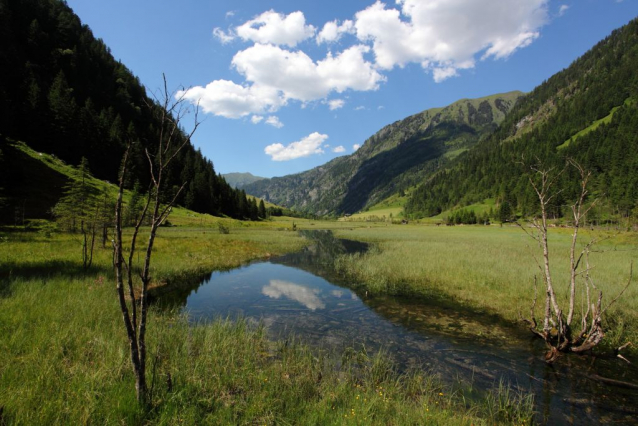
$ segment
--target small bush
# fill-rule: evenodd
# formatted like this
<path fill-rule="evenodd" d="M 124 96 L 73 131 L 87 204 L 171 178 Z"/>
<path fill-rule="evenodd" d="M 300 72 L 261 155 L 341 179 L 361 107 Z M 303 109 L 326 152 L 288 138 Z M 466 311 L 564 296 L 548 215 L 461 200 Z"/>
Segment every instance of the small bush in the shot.
<path fill-rule="evenodd" d="M 230 230 L 229 227 L 224 225 L 223 223 L 219 222 L 218 225 L 219 233 L 222 234 L 230 234 Z"/>

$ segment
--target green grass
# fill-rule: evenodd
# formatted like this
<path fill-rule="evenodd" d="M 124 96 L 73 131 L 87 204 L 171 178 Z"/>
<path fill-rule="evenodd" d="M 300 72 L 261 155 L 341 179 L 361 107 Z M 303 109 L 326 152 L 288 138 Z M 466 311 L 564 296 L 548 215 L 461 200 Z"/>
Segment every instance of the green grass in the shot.
<path fill-rule="evenodd" d="M 555 148 L 558 150 L 560 150 L 565 148 L 578 138 L 584 136 L 597 129 L 602 125 L 610 123 L 615 113 L 621 106 L 617 106 L 612 109 L 608 115 L 600 119 L 593 121 L 592 124 L 578 132 L 563 143 Z M 628 99 L 624 101 L 624 105 L 630 105 L 632 100 Z"/>
<path fill-rule="evenodd" d="M 527 315 L 534 295 L 533 279 L 539 272 L 533 256 L 540 257 L 538 245 L 516 226 L 469 226 L 439 227 L 418 225 L 395 226 L 338 230 L 338 237 L 374 242 L 375 248 L 366 254 L 346 256 L 338 260 L 339 270 L 354 283 L 378 294 L 416 295 L 426 297 L 444 297 L 479 311 L 498 315 L 515 323 L 520 312 Z M 612 300 L 627 283 L 631 263 L 638 259 L 638 235 L 634 233 L 623 233 L 599 245 L 596 249 L 601 251 L 592 254 L 593 277 L 597 286 L 604 292 L 604 306 Z M 638 286 L 634 283 L 608 312 L 605 326 L 610 330 L 605 340 L 611 345 L 638 340 Z M 558 294 L 563 306 L 567 297 L 570 233 L 568 229 L 552 228 L 550 232 L 551 263 Z M 589 237 L 583 232 L 583 242 Z M 539 302 L 537 315 L 541 315 Z"/>
<path fill-rule="evenodd" d="M 73 179 L 76 168 L 79 165 L 69 165 L 60 159 L 53 155 L 44 153 L 40 153 L 34 150 L 22 142 L 15 142 L 12 146 L 37 161 L 40 161 L 50 169 L 58 173 L 68 179 Z M 108 182 L 106 182 L 91 176 L 87 179 L 87 183 L 91 190 L 97 192 L 106 190 L 110 197 L 110 198 L 114 199 L 117 197 L 118 187 Z"/>
<path fill-rule="evenodd" d="M 467 148 L 460 148 L 452 150 L 446 152 L 444 155 L 445 158 L 449 160 L 451 160 L 457 157 L 464 152 L 465 152 L 469 149 Z"/>
<path fill-rule="evenodd" d="M 148 380 L 153 389 L 151 409 L 142 409 L 135 401 L 132 370 L 114 286 L 111 249 L 97 247 L 93 269 L 81 270 L 79 238 L 72 235 L 17 232 L 0 234 L 0 391 L 1 423 L 13 425 L 142 424 L 444 424 L 459 425 L 522 422 L 531 418 L 531 410 L 522 402 L 503 412 L 498 406 L 511 395 L 496 390 L 494 396 L 472 404 L 465 402 L 464 390 L 443 387 L 435 374 L 420 372 L 399 375 L 383 355 L 370 357 L 363 351 L 351 351 L 339 360 L 296 343 L 286 344 L 267 340 L 263 329 L 238 322 L 219 321 L 205 325 L 191 325 L 175 311 L 150 310 Z M 220 234 L 214 227 L 213 219 L 182 212 L 170 218 L 177 223 L 201 220 L 202 227 L 161 228 L 156 242 L 152 266 L 153 287 L 189 279 L 200 272 L 233 267 L 253 259 L 295 250 L 306 243 L 297 233 L 287 231 L 293 221 L 311 229 L 316 223 L 287 218 L 250 227 L 235 222 L 230 234 Z M 357 229 L 333 222 L 328 225 L 337 229 Z"/>
<path fill-rule="evenodd" d="M 481 203 L 476 203 L 463 207 L 455 208 L 446 210 L 435 216 L 430 217 L 421 219 L 420 218 L 419 222 L 424 223 L 442 223 L 446 220 L 449 215 L 458 210 L 463 209 L 469 211 L 473 211 L 478 216 L 487 213 L 489 214 L 490 210 L 495 211 L 496 209 L 495 199 L 491 198 L 485 200 Z"/>
<path fill-rule="evenodd" d="M 352 221 L 382 221 L 384 217 L 389 221 L 391 216 L 394 220 L 403 217 L 404 207 L 408 200 L 410 192 L 416 188 L 411 188 L 406 190 L 403 197 L 397 193 L 372 206 L 365 211 L 354 214 L 347 218 L 342 218 L 339 220 Z"/>

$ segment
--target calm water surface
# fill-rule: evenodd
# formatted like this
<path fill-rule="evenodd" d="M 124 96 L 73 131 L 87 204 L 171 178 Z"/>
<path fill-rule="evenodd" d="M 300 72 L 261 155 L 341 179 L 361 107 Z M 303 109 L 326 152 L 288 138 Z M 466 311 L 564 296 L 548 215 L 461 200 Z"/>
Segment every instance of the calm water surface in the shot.
<path fill-rule="evenodd" d="M 538 413 L 537 422 L 547 424 L 638 424 L 638 390 L 606 385 L 590 377 L 597 375 L 638 384 L 638 369 L 615 358 L 564 357 L 552 367 L 543 362 L 544 345 L 523 329 L 503 323 L 496 318 L 438 301 L 418 300 L 406 298 L 380 297 L 369 298 L 348 288 L 331 267 L 337 255 L 365 251 L 368 247 L 362 243 L 336 239 L 328 231 L 312 231 L 305 234 L 314 243 L 302 252 L 248 265 L 228 272 L 214 272 L 188 294 L 173 295 L 172 303 L 182 304 L 193 321 L 212 320 L 219 317 L 244 317 L 265 324 L 272 338 L 285 338 L 292 333 L 311 345 L 338 352 L 348 347 L 361 348 L 363 344 L 367 350 L 385 349 L 402 368 L 413 367 L 431 369 L 450 382 L 461 380 L 473 383 L 474 388 L 488 389 L 497 386 L 501 379 L 517 390 L 534 392 Z"/>

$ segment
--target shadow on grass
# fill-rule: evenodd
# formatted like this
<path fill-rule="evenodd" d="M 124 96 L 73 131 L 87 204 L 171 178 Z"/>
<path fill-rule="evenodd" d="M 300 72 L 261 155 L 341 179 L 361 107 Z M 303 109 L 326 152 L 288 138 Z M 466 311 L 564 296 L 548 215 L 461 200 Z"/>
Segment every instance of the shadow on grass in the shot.
<path fill-rule="evenodd" d="M 101 266 L 93 266 L 85 270 L 80 263 L 71 261 L 57 260 L 49 260 L 51 261 L 27 262 L 20 262 L 19 264 L 11 262 L 0 264 L 0 297 L 6 297 L 10 295 L 10 290 L 11 284 L 15 279 L 36 280 L 45 280 L 55 278 L 80 279 L 101 275 L 108 279 L 112 276 L 112 268 Z"/>

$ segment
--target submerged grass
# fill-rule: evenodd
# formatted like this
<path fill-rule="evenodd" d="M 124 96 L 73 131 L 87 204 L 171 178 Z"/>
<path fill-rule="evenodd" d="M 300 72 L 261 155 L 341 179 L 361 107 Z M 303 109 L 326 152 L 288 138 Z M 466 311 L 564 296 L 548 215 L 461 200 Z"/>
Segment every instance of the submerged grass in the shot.
<path fill-rule="evenodd" d="M 342 256 L 336 263 L 341 273 L 373 294 L 415 295 L 425 297 L 447 297 L 478 310 L 496 314 L 508 320 L 516 321 L 520 312 L 528 316 L 534 293 L 534 276 L 540 274 L 535 258 L 540 259 L 539 247 L 517 227 L 477 226 L 440 227 L 411 225 L 397 225 L 386 227 L 340 229 L 337 236 L 371 242 L 376 246 L 366 254 Z M 638 234 L 629 232 L 617 235 L 604 235 L 602 231 L 583 232 L 583 242 L 595 232 L 597 237 L 608 236 L 612 237 L 598 245 L 591 257 L 593 269 L 591 273 L 597 286 L 604 294 L 604 307 L 626 286 L 632 261 L 638 260 Z M 606 342 L 617 347 L 621 342 L 638 340 L 638 284 L 635 282 L 607 313 L 606 318 L 608 333 Z M 568 229 L 550 229 L 551 264 L 558 296 L 564 305 L 568 297 L 570 233 Z M 537 316 L 541 315 L 542 288 L 540 288 Z M 583 299 L 579 294 L 578 313 Z"/>
<path fill-rule="evenodd" d="M 513 421 L 512 416 L 494 408 L 491 402 L 466 403 L 460 392 L 447 391 L 433 373 L 398 374 L 383 354 L 371 357 L 360 351 L 338 360 L 319 354 L 300 344 L 268 341 L 262 328 L 248 325 L 245 321 L 192 325 L 176 311 L 150 310 L 148 381 L 152 390 L 152 403 L 149 410 L 137 406 L 127 343 L 116 298 L 109 248 L 97 248 L 94 268 L 84 272 L 80 267 L 81 240 L 71 235 L 47 236 L 35 233 L 3 233 L 0 238 L 0 424 L 23 425 L 86 424 L 453 424 L 463 425 Z M 163 228 L 155 246 L 152 275 L 156 284 L 214 269 L 232 268 L 253 259 L 299 249 L 305 242 L 295 233 L 259 227 L 238 226 L 225 236 L 208 228 Z M 531 420 L 532 411 L 525 409 L 525 420 Z"/>

